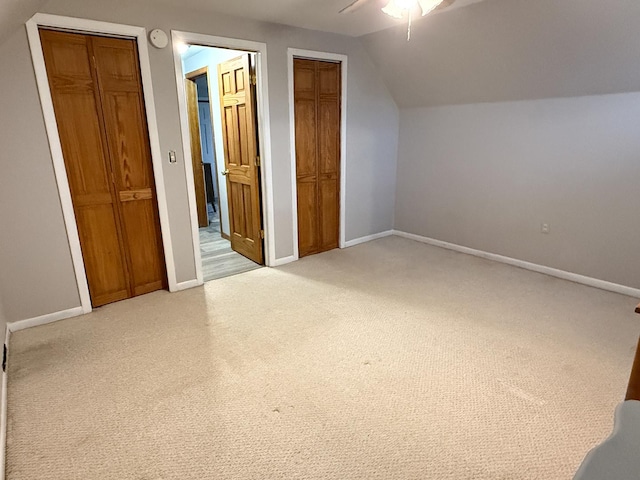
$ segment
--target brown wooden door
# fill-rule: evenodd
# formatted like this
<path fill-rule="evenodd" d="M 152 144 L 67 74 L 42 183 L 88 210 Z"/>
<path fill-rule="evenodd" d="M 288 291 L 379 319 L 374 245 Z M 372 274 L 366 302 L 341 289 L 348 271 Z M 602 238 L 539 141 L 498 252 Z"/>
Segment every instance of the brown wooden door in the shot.
<path fill-rule="evenodd" d="M 341 75 L 341 65 L 336 63 L 302 59 L 294 59 L 294 99 L 295 121 L 296 171 L 298 214 L 298 238 L 299 256 L 304 256 L 337 248 L 339 244 L 340 158 Z"/>
<path fill-rule="evenodd" d="M 198 99 L 197 87 L 195 82 L 191 79 L 186 78 L 185 82 L 187 101 L 188 120 L 189 126 L 192 161 L 198 221 L 199 227 L 208 227 L 208 220 L 207 205 L 204 178 L 204 168 L 202 159 Z"/>
<path fill-rule="evenodd" d="M 261 224 L 260 191 L 260 182 L 255 107 L 255 90 L 251 80 L 251 74 L 249 53 L 218 65 L 218 78 L 221 106 L 223 138 L 229 209 L 230 237 L 232 249 L 259 264 L 263 264 L 263 248 Z"/>
<path fill-rule="evenodd" d="M 165 271 L 153 174 L 136 45 L 134 41 L 44 30 L 40 31 L 45 61 L 87 276 L 93 307 L 163 288 L 166 284 Z"/>

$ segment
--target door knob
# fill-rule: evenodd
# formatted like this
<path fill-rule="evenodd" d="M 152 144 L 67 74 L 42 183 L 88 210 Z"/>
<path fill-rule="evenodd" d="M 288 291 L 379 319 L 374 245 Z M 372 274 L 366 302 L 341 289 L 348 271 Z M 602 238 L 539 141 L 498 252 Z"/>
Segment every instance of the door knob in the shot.
<path fill-rule="evenodd" d="M 229 174 L 229 170 L 227 169 L 223 170 L 225 171 L 221 171 L 221 174 L 225 176 Z"/>

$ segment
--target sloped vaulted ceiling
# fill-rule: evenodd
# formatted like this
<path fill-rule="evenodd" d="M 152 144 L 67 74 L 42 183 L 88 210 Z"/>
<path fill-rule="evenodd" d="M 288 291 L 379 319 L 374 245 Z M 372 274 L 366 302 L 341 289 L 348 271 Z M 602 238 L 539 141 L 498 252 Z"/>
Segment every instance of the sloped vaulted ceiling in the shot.
<path fill-rule="evenodd" d="M 415 24 L 410 42 L 406 41 L 406 27 L 400 26 L 362 37 L 365 46 L 384 77 L 399 107 L 426 106 L 592 95 L 634 91 L 640 91 L 640 0 L 487 0 L 467 7 L 426 18 Z"/>

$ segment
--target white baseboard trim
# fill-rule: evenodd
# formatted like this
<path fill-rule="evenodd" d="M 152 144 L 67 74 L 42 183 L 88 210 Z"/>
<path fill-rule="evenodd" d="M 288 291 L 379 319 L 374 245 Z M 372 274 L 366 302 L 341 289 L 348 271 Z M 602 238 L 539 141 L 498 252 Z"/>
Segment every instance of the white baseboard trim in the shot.
<path fill-rule="evenodd" d="M 532 263 L 517 259 L 470 248 L 447 242 L 401 231 L 394 230 L 392 234 L 427 244 L 487 259 L 533 271 L 570 281 L 601 289 L 633 297 L 640 297 L 640 289 L 630 287 L 554 268 Z"/>
<path fill-rule="evenodd" d="M 278 267 L 295 261 L 299 259 L 294 255 L 290 256 L 284 257 L 276 259 L 273 266 Z"/>
<path fill-rule="evenodd" d="M 2 393 L 0 399 L 0 480 L 4 480 L 5 478 L 6 440 L 7 430 L 7 387 L 8 379 L 7 372 L 3 370 L 2 377 Z M 7 324 L 5 331 L 5 338 L 4 345 L 6 346 L 8 355 L 10 336 L 11 332 Z"/>
<path fill-rule="evenodd" d="M 8 323 L 7 326 L 10 332 L 14 332 L 25 329 L 50 323 L 84 314 L 83 307 L 80 306 L 69 309 L 40 316 L 28 319 Z"/>
<path fill-rule="evenodd" d="M 176 283 L 175 288 L 172 292 L 176 292 L 196 287 L 204 284 L 203 283 L 203 282 L 198 281 L 198 279 L 192 279 L 194 280 L 189 280 L 184 282 Z"/>
<path fill-rule="evenodd" d="M 367 242 L 375 240 L 381 238 L 393 235 L 395 230 L 389 230 L 387 231 L 381 232 L 374 234 L 358 238 L 345 242 L 345 248 L 347 248 Z"/>

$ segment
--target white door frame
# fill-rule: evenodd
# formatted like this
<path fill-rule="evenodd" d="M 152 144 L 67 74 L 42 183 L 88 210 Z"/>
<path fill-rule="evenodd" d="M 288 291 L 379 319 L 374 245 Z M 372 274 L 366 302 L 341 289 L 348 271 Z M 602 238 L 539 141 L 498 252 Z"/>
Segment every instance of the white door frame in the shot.
<path fill-rule="evenodd" d="M 341 63 L 341 106 L 340 157 L 340 217 L 339 248 L 346 248 L 346 234 L 345 230 L 346 218 L 346 142 L 347 124 L 346 120 L 347 108 L 347 81 L 348 59 L 347 55 L 292 48 L 288 48 L 287 53 L 289 104 L 290 144 L 292 202 L 293 230 L 293 260 L 297 260 L 299 256 L 298 233 L 297 192 L 295 136 L 294 74 L 293 64 L 294 58 L 302 58 L 314 60 L 327 60 Z"/>
<path fill-rule="evenodd" d="M 38 28 L 49 27 L 90 34 L 101 34 L 137 40 L 140 68 L 155 184 L 157 201 L 169 290 L 174 292 L 178 289 L 171 236 L 159 138 L 152 85 L 146 31 L 144 27 L 125 25 L 85 19 L 37 13 L 26 24 L 27 32 L 52 160 L 66 229 L 83 313 L 89 313 L 92 309 L 87 279 L 64 159 L 45 64 Z"/>
<path fill-rule="evenodd" d="M 203 283 L 202 263 L 200 251 L 200 244 L 193 170 L 187 159 L 191 159 L 191 153 L 184 74 L 182 64 L 182 59 L 177 47 L 181 44 L 186 44 L 240 50 L 256 53 L 257 85 L 257 105 L 258 135 L 261 157 L 261 181 L 263 225 L 265 233 L 265 266 L 276 266 L 275 253 L 274 208 L 273 202 L 271 142 L 269 112 L 267 61 L 267 48 L 266 43 L 172 30 L 171 33 L 182 138 L 184 163 L 190 167 L 185 169 L 191 220 L 193 243 L 197 280 L 199 284 Z"/>

